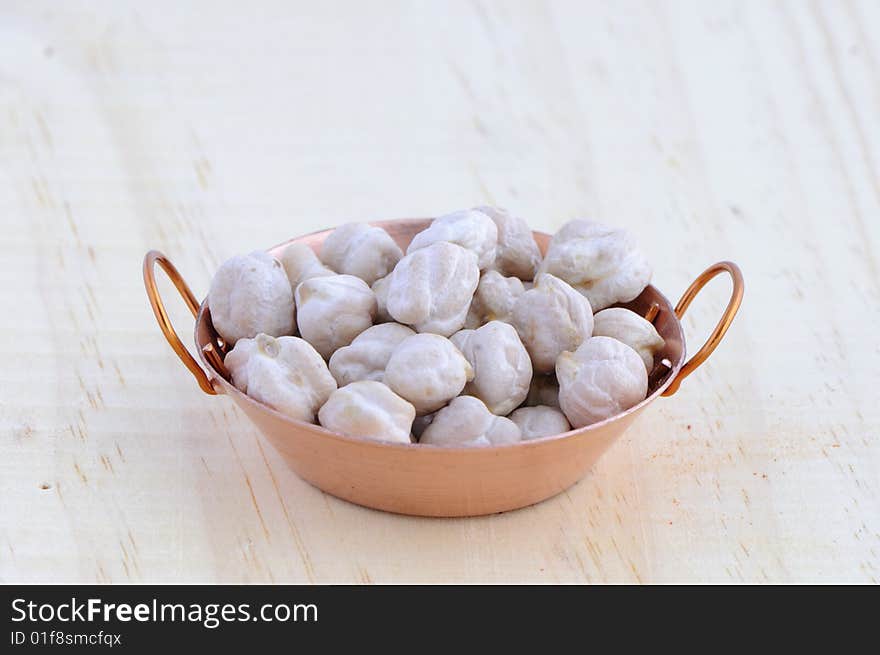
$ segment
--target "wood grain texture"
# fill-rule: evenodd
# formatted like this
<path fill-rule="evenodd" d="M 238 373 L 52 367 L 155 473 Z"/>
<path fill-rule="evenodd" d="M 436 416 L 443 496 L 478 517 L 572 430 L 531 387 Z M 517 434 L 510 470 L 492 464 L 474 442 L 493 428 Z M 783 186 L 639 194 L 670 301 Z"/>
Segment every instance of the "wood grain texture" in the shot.
<path fill-rule="evenodd" d="M 880 263 L 880 5 L 875 2 L 303 2 L 213 3 L 55 2 L 27 0 L 0 4 L 0 342 L 0 581 L 5 582 L 762 582 L 880 582 Z M 674 397 L 658 401 L 580 484 L 540 506 L 493 517 L 453 520 L 407 518 L 368 510 L 328 497 L 297 478 L 228 399 L 204 396 L 158 332 L 140 282 L 140 260 L 149 247 L 164 250 L 201 296 L 216 265 L 231 255 L 344 221 L 427 215 L 481 203 L 514 207 L 538 229 L 552 231 L 571 217 L 588 215 L 631 228 L 652 251 L 656 284 L 675 298 L 706 265 L 728 257 L 742 265 L 748 283 L 744 308 L 721 347 Z M 685 324 L 693 352 L 726 303 L 727 283 L 717 282 L 695 303 Z M 188 342 L 192 321 L 181 303 L 171 303 L 171 314 Z"/>

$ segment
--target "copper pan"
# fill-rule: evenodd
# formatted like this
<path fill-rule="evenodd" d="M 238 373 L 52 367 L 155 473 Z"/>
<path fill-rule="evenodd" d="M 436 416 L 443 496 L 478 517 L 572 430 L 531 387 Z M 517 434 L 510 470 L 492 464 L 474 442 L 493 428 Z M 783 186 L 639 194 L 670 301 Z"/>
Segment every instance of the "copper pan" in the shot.
<path fill-rule="evenodd" d="M 300 477 L 324 491 L 357 504 L 396 513 L 442 517 L 483 515 L 524 507 L 556 495 L 582 478 L 607 448 L 628 428 L 638 415 L 658 397 L 673 395 L 683 380 L 713 352 L 730 325 L 741 303 L 744 285 L 740 269 L 731 262 L 719 262 L 703 272 L 685 292 L 675 309 L 660 291 L 649 285 L 639 297 L 625 306 L 649 318 L 666 341 L 665 347 L 655 360 L 647 398 L 634 407 L 605 421 L 555 436 L 504 446 L 472 448 L 445 448 L 415 444 L 391 444 L 344 436 L 314 425 L 291 419 L 246 396 L 232 385 L 221 360 L 226 347 L 213 329 L 206 299 L 200 305 L 174 266 L 160 252 L 152 251 L 145 256 L 143 271 L 147 294 L 166 339 L 207 394 L 227 394 L 254 423 Z M 686 363 L 681 317 L 704 284 L 721 272 L 728 272 L 734 285 L 731 300 L 705 345 Z M 172 280 L 195 317 L 195 342 L 201 365 L 188 352 L 173 329 L 157 290 L 154 274 L 155 264 L 159 264 Z M 404 250 L 413 236 L 427 226 L 431 219 L 403 219 L 373 223 L 386 229 Z M 293 239 L 319 250 L 330 229 Z M 546 250 L 551 236 L 535 231 L 534 236 L 542 251 Z M 277 255 L 290 241 L 268 250 Z"/>

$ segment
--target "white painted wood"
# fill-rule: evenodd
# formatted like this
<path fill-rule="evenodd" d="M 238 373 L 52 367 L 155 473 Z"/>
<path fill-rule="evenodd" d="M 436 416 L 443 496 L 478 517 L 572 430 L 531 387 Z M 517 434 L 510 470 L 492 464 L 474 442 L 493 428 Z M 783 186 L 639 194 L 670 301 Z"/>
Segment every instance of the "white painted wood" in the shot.
<path fill-rule="evenodd" d="M 877 346 L 880 297 L 880 6 L 873 2 L 559 3 L 528 2 L 234 3 L 36 2 L 4 2 L 0 21 L 0 359 L 0 582 L 541 582 L 878 582 L 880 578 L 880 350 Z M 485 519 L 434 520 L 385 515 L 330 498 L 298 479 L 227 400 L 203 395 L 159 334 L 142 289 L 139 262 L 149 247 L 166 251 L 201 296 L 223 258 L 341 221 L 428 215 L 488 201 L 516 209 L 546 231 L 584 214 L 632 228 L 653 252 L 656 284 L 675 298 L 706 265 L 727 257 L 742 265 L 748 286 L 742 312 L 719 350 L 672 398 L 660 400 L 580 485 L 537 507 Z M 727 284 L 717 281 L 698 299 L 685 323 L 694 351 L 726 303 Z M 188 342 L 191 323 L 181 303 L 171 301 L 172 314 Z"/>

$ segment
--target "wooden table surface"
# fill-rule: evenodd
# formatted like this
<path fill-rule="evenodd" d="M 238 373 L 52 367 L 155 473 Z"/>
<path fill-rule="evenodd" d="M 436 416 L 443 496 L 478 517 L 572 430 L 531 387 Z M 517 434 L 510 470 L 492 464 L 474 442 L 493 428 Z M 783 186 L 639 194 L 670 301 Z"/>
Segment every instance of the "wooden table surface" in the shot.
<path fill-rule="evenodd" d="M 878 582 L 880 578 L 880 270 L 880 2 L 305 2 L 207 3 L 64 2 L 25 0 L 0 4 L 0 350 L 0 582 Z M 537 507 L 481 519 L 432 520 L 383 514 L 329 497 L 297 478 L 227 398 L 204 395 L 161 337 L 142 288 L 140 261 L 150 247 L 167 252 L 201 298 L 217 265 L 227 257 L 344 221 L 429 215 L 481 203 L 511 207 L 548 232 L 572 217 L 588 216 L 631 228 L 651 253 L 657 285 L 674 299 L 710 263 L 726 258 L 740 263 L 748 284 L 743 309 L 722 345 L 674 397 L 658 400 L 579 485 Z M 693 353 L 726 304 L 730 284 L 718 278 L 696 301 L 685 324 Z M 172 316 L 189 343 L 192 322 L 181 302 L 172 300 Z"/>

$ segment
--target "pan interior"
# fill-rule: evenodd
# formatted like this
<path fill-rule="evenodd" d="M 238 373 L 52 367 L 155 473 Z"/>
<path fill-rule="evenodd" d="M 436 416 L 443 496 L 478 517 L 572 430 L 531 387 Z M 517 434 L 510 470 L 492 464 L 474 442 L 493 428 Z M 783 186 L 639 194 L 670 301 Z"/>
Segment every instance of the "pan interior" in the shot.
<path fill-rule="evenodd" d="M 666 343 L 655 357 L 653 370 L 649 378 L 648 399 L 665 385 L 682 366 L 685 354 L 685 346 L 681 326 L 668 299 L 651 284 L 636 299 L 616 306 L 624 307 L 645 316 L 654 303 L 660 308 L 653 322 L 655 327 Z M 384 228 L 404 251 L 415 234 L 427 227 L 432 219 L 400 219 L 375 222 L 371 224 Z M 212 369 L 217 376 L 222 377 L 204 356 L 203 348 L 217 338 L 210 319 L 210 310 L 204 300 L 197 321 L 195 331 L 196 342 L 203 365 Z M 303 242 L 318 252 L 323 241 L 333 229 L 329 229 L 295 238 L 269 249 L 270 254 L 277 254 L 291 242 Z M 552 235 L 539 232 L 533 232 L 535 239 L 544 255 Z"/>

